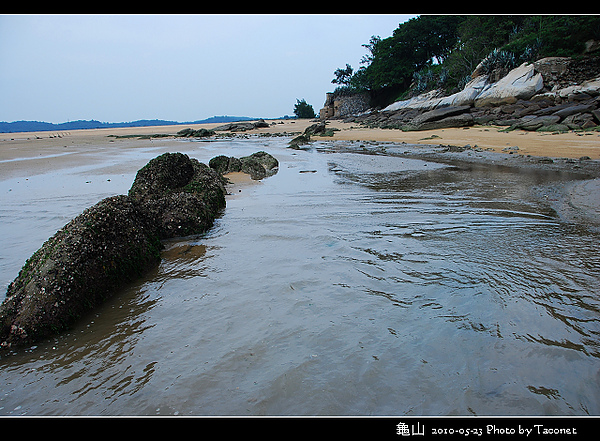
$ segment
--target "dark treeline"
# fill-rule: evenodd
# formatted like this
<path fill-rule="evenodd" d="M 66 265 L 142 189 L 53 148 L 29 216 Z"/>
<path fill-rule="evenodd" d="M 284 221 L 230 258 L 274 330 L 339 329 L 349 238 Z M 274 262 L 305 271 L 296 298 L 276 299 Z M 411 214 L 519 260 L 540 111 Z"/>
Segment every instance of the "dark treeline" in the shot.
<path fill-rule="evenodd" d="M 257 119 L 259 118 L 232 116 L 214 116 L 207 119 L 189 122 L 180 122 L 152 119 L 154 120 L 140 120 L 129 122 L 118 122 L 116 123 L 102 122 L 95 120 L 80 120 L 61 123 L 51 123 L 40 121 L 28 121 L 0 122 L 0 133 L 32 132 L 35 131 L 64 131 L 86 129 L 111 128 L 136 127 L 161 126 L 170 125 L 184 125 L 208 123 L 225 123 Z"/>
<path fill-rule="evenodd" d="M 383 39 L 375 35 L 363 46 L 369 51 L 356 71 L 349 64 L 335 71 L 332 83 L 338 84 L 334 94 L 350 94 L 369 91 L 374 106 L 384 106 L 394 101 L 434 88 L 441 88 L 450 94 L 459 90 L 470 80 L 470 74 L 485 59 L 489 68 L 502 67 L 507 69 L 515 67 L 524 62 L 550 56 L 578 57 L 586 52 L 586 42 L 600 39 L 600 15 L 493 15 L 475 16 L 439 15 L 422 15 L 399 25 L 390 37 Z"/>

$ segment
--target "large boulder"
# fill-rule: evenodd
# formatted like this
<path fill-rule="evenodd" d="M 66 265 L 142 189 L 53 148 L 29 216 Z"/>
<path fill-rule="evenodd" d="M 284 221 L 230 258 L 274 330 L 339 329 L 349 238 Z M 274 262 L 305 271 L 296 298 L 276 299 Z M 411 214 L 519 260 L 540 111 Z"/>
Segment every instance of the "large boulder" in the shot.
<path fill-rule="evenodd" d="M 222 175 L 233 172 L 241 172 L 241 161 L 237 158 L 233 157 L 229 157 L 225 155 L 220 155 L 212 158 L 209 162 L 209 167 L 213 169 Z"/>
<path fill-rule="evenodd" d="M 449 96 L 440 98 L 437 106 L 473 106 L 478 96 L 485 90 L 491 86 L 486 76 L 477 76 L 465 85 L 463 90 Z"/>
<path fill-rule="evenodd" d="M 167 153 L 152 160 L 138 172 L 128 195 L 109 197 L 86 210 L 63 227 L 29 258 L 16 278 L 8 287 L 6 298 L 0 306 L 0 348 L 10 348 L 30 343 L 67 329 L 83 314 L 96 306 L 122 286 L 138 277 L 160 261 L 161 239 L 200 233 L 210 228 L 219 212 L 225 205 L 225 191 L 224 180 L 215 170 L 181 153 Z"/>
<path fill-rule="evenodd" d="M 116 196 L 103 200 L 85 211 L 62 228 L 28 259 L 16 279 L 9 285 L 4 302 L 0 306 L 0 340 L 2 348 L 9 348 L 31 343 L 67 329 L 83 314 L 98 305 L 114 291 L 158 263 L 162 246 L 152 221 L 142 207 L 127 196 Z"/>
<path fill-rule="evenodd" d="M 442 96 L 442 91 L 437 89 L 430 91 L 406 100 L 397 101 L 391 104 L 382 110 L 383 112 L 390 111 L 396 111 L 404 109 L 410 109 L 429 110 L 435 108 L 439 103 Z"/>
<path fill-rule="evenodd" d="M 245 157 L 238 158 L 221 155 L 214 157 L 209 161 L 209 166 L 221 175 L 233 172 L 243 172 L 249 174 L 252 179 L 259 180 L 277 173 L 279 165 L 278 160 L 267 152 L 261 151 Z"/>
<path fill-rule="evenodd" d="M 225 196 L 226 192 L 223 179 L 217 172 L 208 166 L 181 153 L 166 153 L 153 159 L 145 166 L 139 170 L 129 192 L 129 196 L 139 203 L 143 205 L 155 223 L 154 227 L 162 239 L 201 233 L 210 227 L 221 209 L 225 206 Z"/>
<path fill-rule="evenodd" d="M 543 89 L 543 79 L 541 74 L 535 72 L 534 64 L 524 63 L 522 65 L 512 70 L 505 76 L 484 90 L 475 98 L 474 103 L 475 107 L 491 106 L 495 106 L 503 104 L 511 104 L 516 102 L 520 99 L 527 100 Z"/>

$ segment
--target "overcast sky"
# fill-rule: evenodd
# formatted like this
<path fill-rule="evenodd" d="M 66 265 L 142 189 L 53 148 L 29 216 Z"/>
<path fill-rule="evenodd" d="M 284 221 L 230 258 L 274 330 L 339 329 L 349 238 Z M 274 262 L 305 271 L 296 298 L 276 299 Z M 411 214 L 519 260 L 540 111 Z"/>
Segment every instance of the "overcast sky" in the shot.
<path fill-rule="evenodd" d="M 354 15 L 0 15 L 0 121 L 35 120 L 57 123 L 81 119 L 117 122 L 145 119 L 159 119 L 183 122 L 199 120 L 216 115 L 228 115 L 272 118 L 292 114 L 296 99 L 305 99 L 317 113 L 325 101 L 325 93 L 334 89 L 333 72 L 348 63 L 356 70 L 371 36 L 389 37 L 399 25 L 416 15 Z"/>

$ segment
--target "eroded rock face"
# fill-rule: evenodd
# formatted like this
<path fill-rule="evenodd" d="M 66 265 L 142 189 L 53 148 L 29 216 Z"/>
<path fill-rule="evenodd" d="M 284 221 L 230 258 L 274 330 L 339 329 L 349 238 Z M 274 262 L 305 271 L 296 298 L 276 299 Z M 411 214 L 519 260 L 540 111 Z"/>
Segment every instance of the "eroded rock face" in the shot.
<path fill-rule="evenodd" d="M 512 70 L 505 76 L 487 88 L 483 90 L 476 96 L 474 104 L 477 107 L 516 103 L 519 99 L 527 100 L 543 89 L 543 78 L 541 74 L 536 72 L 533 64 L 523 63 L 522 65 Z"/>
<path fill-rule="evenodd" d="M 473 79 L 460 92 L 444 97 L 439 90 L 434 90 L 406 100 L 393 103 L 382 110 L 344 119 L 348 122 L 355 121 L 371 127 L 389 128 L 407 130 L 427 130 L 451 127 L 462 127 L 474 124 L 485 124 L 505 126 L 527 130 L 554 131 L 597 129 L 600 123 L 600 57 L 595 56 L 576 59 L 554 57 L 541 59 L 531 64 L 524 63 L 499 79 L 491 79 L 476 69 L 472 75 Z M 457 115 L 447 115 L 442 118 L 430 118 L 437 111 L 462 109 L 471 108 Z M 298 145 L 311 141 L 302 135 L 294 142 Z M 552 118 L 532 119 L 552 114 Z"/>
<path fill-rule="evenodd" d="M 206 165 L 181 153 L 166 153 L 152 160 L 138 172 L 129 194 L 106 198 L 88 209 L 67 224 L 46 242 L 25 264 L 17 277 L 8 287 L 6 298 L 0 306 L 0 348 L 9 348 L 28 344 L 68 329 L 81 315 L 98 305 L 126 283 L 135 279 L 160 262 L 161 239 L 201 233 L 209 229 L 225 204 L 225 189 L 223 177 Z"/>

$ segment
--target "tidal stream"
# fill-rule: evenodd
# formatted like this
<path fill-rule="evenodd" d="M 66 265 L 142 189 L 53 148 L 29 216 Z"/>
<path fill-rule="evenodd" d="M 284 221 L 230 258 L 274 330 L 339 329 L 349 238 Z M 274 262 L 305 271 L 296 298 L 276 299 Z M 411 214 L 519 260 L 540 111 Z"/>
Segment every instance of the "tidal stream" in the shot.
<path fill-rule="evenodd" d="M 280 161 L 278 174 L 240 189 L 232 188 L 225 210 L 208 233 L 167 242 L 159 268 L 117 294 L 69 332 L 0 358 L 0 415 L 596 415 L 600 415 L 600 233 L 595 229 L 561 220 L 538 195 L 565 178 L 560 175 L 487 167 L 462 167 L 395 156 L 392 148 L 376 154 L 350 142 L 317 142 L 305 150 L 286 149 L 288 138 L 250 138 L 198 142 L 164 139 L 147 148 L 116 152 L 86 166 L 0 180 L 1 198 L 0 217 L 3 245 L 0 255 L 0 282 L 3 293 L 27 258 L 70 219 L 106 196 L 126 193 L 141 165 L 165 151 L 181 151 L 203 162 L 219 154 L 239 157 L 264 149 Z"/>

